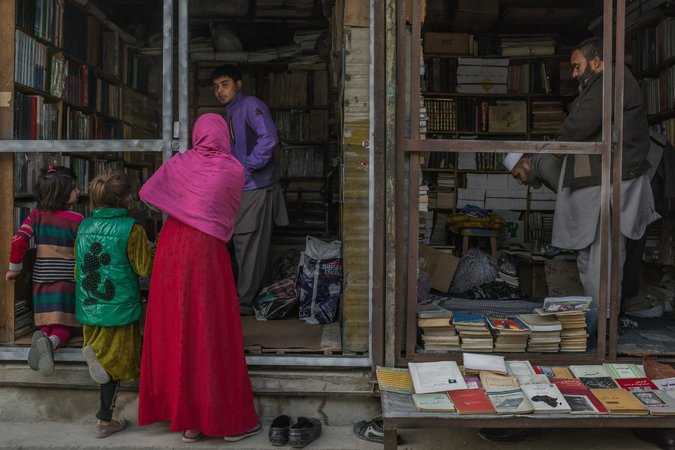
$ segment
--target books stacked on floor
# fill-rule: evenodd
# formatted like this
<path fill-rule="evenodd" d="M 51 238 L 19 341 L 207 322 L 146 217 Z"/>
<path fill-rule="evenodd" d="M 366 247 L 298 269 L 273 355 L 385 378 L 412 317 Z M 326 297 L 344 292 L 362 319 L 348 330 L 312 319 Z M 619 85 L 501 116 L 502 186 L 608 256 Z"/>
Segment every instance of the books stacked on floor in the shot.
<path fill-rule="evenodd" d="M 560 352 L 585 352 L 587 348 L 587 329 L 586 312 L 576 312 L 572 314 L 562 315 L 556 315 L 562 326 L 561 335 Z"/>
<path fill-rule="evenodd" d="M 541 133 L 547 132 L 554 133 L 558 133 L 566 117 L 563 105 L 561 101 L 553 100 L 538 100 L 531 103 L 532 119 L 531 131 Z"/>
<path fill-rule="evenodd" d="M 468 351 L 476 351 L 491 352 L 493 349 L 493 338 L 488 328 L 484 315 L 475 313 L 459 312 L 455 312 L 453 318 L 453 323 L 455 328 L 459 334 L 461 341 L 461 349 Z"/>
<path fill-rule="evenodd" d="M 500 41 L 501 55 L 510 57 L 521 56 L 543 56 L 554 55 L 556 51 L 556 41 L 552 36 L 540 35 L 528 35 L 524 36 L 518 35 L 505 35 L 500 37 Z"/>
<path fill-rule="evenodd" d="M 418 327 L 422 333 L 423 346 L 425 351 L 437 351 L 441 352 L 456 351 L 460 351 L 460 339 L 452 323 L 453 313 L 438 306 L 418 309 Z"/>
<path fill-rule="evenodd" d="M 560 348 L 562 324 L 553 316 L 541 316 L 537 314 L 521 314 L 517 317 L 530 329 L 530 333 L 527 348 L 527 352 L 544 352 L 542 353 L 558 352 Z"/>
<path fill-rule="evenodd" d="M 457 92 L 467 94 L 507 94 L 507 84 L 509 60 L 504 58 L 458 58 L 457 75 Z"/>
<path fill-rule="evenodd" d="M 487 320 L 494 337 L 494 350 L 498 352 L 525 352 L 528 342 L 530 331 L 528 327 L 520 320 L 516 317 L 492 316 L 488 316 Z"/>
<path fill-rule="evenodd" d="M 561 325 L 561 335 L 560 352 L 585 352 L 587 348 L 587 329 L 586 314 L 592 301 L 591 297 L 549 297 L 544 300 L 543 307 L 535 310 L 541 317 L 549 317 L 553 316 Z"/>

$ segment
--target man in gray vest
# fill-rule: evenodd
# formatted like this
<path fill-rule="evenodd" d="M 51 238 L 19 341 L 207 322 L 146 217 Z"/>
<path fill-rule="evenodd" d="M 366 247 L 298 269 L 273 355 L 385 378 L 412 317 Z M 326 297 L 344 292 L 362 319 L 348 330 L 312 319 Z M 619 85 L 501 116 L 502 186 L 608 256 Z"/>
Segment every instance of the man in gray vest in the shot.
<path fill-rule="evenodd" d="M 593 297 L 593 307 L 589 315 L 589 330 L 593 333 L 597 325 L 597 305 L 600 277 L 600 205 L 601 155 L 559 155 L 537 154 L 520 159 L 512 170 L 512 174 L 522 182 L 535 185 L 542 182 L 557 191 L 552 238 L 552 244 L 557 247 L 577 251 L 577 265 L 586 296 Z M 625 71 L 621 200 L 621 215 L 620 222 L 621 234 L 620 251 L 618 255 L 620 269 L 624 264 L 626 238 L 636 240 L 642 237 L 647 226 L 660 217 L 656 212 L 648 173 L 650 165 L 647 159 L 650 145 L 648 124 L 640 88 L 632 73 L 626 67 Z M 572 76 L 579 82 L 579 95 L 572 104 L 568 115 L 562 126 L 559 137 L 559 141 L 601 141 L 603 97 L 602 81 L 604 65 L 601 40 L 595 38 L 585 41 L 576 47 L 571 56 Z"/>

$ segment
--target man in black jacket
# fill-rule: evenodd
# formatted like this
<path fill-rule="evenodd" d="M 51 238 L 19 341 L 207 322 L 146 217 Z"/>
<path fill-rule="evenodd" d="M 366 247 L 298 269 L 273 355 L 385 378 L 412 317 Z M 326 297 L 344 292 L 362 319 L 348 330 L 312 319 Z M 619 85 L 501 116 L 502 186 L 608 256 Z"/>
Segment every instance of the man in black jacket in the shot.
<path fill-rule="evenodd" d="M 591 331 L 595 330 L 597 317 L 597 302 L 600 278 L 600 241 L 599 222 L 601 171 L 601 155 L 553 155 L 538 154 L 521 159 L 511 173 L 525 183 L 535 184 L 541 181 L 557 190 L 552 239 L 553 246 L 577 251 L 577 265 L 586 296 L 594 297 L 593 311 L 589 314 L 589 327 Z M 648 224 L 659 218 L 655 210 L 653 196 L 647 173 L 650 166 L 647 160 L 649 148 L 649 131 L 640 88 L 632 73 L 626 67 L 625 71 L 621 200 L 621 239 L 619 256 L 619 267 L 623 267 L 625 256 L 625 238 L 637 240 L 642 237 Z M 572 104 L 568 115 L 562 126 L 559 137 L 559 141 L 600 141 L 602 136 L 603 76 L 604 65 L 601 39 L 590 39 L 578 45 L 571 55 L 572 76 L 579 82 L 579 95 Z"/>

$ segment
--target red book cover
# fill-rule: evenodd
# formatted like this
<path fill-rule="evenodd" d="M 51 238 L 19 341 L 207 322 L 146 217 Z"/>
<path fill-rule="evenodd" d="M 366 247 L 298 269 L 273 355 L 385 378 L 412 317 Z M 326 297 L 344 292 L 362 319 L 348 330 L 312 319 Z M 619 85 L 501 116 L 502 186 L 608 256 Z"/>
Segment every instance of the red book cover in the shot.
<path fill-rule="evenodd" d="M 28 139 L 34 140 L 38 140 L 38 100 L 36 96 L 30 96 L 31 111 L 30 118 L 31 118 L 30 123 L 30 133 Z"/>
<path fill-rule="evenodd" d="M 494 414 L 495 410 L 487 395 L 483 389 L 464 389 L 462 390 L 456 390 L 448 392 L 450 398 L 459 414 Z"/>
<path fill-rule="evenodd" d="M 80 92 L 82 102 L 81 106 L 85 108 L 89 106 L 88 84 L 89 76 L 89 71 L 88 66 L 84 65 L 81 68 Z"/>
<path fill-rule="evenodd" d="M 619 379 L 615 380 L 619 385 L 623 389 L 630 391 L 638 389 L 653 389 L 657 390 L 659 388 L 648 378 L 627 378 L 625 379 Z"/>
<path fill-rule="evenodd" d="M 586 396 L 597 410 L 601 413 L 607 413 L 607 409 L 593 393 L 585 386 L 581 380 L 577 379 L 553 379 L 552 381 L 558 388 L 563 395 L 582 395 Z"/>

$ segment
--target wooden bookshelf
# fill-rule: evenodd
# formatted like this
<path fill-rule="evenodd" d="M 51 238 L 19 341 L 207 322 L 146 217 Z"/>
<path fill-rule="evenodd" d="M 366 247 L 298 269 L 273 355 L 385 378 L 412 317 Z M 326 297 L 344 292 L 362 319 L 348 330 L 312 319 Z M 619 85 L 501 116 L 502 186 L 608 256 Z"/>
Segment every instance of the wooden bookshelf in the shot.
<path fill-rule="evenodd" d="M 100 14 L 93 11 L 74 0 L 64 0 L 64 8 L 75 8 L 84 19 L 85 25 L 94 24 L 101 30 L 110 30 L 110 44 L 117 47 L 117 62 L 107 62 L 109 67 L 117 66 L 117 74 L 105 70 L 101 57 L 96 61 L 89 60 L 89 55 L 104 50 L 100 48 L 85 48 L 86 58 L 67 48 L 65 36 L 72 28 L 65 26 L 63 16 L 60 24 L 61 34 L 60 41 L 44 38 L 16 23 L 16 1 L 0 2 L 0 36 L 7 51 L 0 54 L 0 91 L 12 93 L 14 100 L 21 94 L 24 105 L 55 105 L 43 110 L 53 114 L 42 120 L 50 120 L 46 128 L 50 139 L 65 139 L 68 110 L 88 120 L 86 137 L 100 139 L 102 135 L 123 138 L 125 133 L 131 133 L 131 137 L 139 133 L 157 133 L 160 127 L 157 98 L 124 83 L 128 75 L 134 75 L 139 80 L 148 73 L 122 71 L 128 67 L 123 58 L 137 58 L 131 38 Z M 138 183 L 151 174 L 160 163 L 158 154 L 152 154 L 152 160 L 128 160 L 123 153 L 93 154 L 28 153 L 24 154 L 0 153 L 0 206 L 3 212 L 0 216 L 0 259 L 8 262 L 10 238 L 16 227 L 15 220 L 31 207 L 37 201 L 31 187 L 36 175 L 46 165 L 46 161 L 62 164 L 69 160 L 71 166 L 81 180 L 78 184 L 86 185 L 95 174 L 95 168 L 116 167 L 129 173 L 132 183 Z M 0 137 L 4 139 L 26 139 L 25 131 L 36 132 L 34 111 L 0 107 Z M 0 343 L 11 343 L 21 337 L 15 333 L 28 328 L 16 329 L 14 284 L 5 282 L 2 275 L 0 282 Z M 121 111 L 124 91 L 128 89 L 155 107 L 153 117 L 140 124 L 117 115 L 116 110 Z M 66 96 L 67 79 L 65 73 L 65 64 L 88 68 L 76 75 L 84 77 L 78 86 L 81 103 L 77 104 Z M 77 209 L 81 212 L 87 208 L 88 195 L 82 192 Z M 62 95 L 55 95 L 53 89 L 59 75 L 63 77 Z M 63 72 L 55 72 L 53 58 L 63 59 Z M 32 128 L 15 129 L 14 124 L 20 121 Z M 21 75 L 28 80 L 28 84 L 20 82 L 16 75 Z M 46 135 L 37 130 L 38 138 L 44 139 Z M 95 101 L 96 96 L 101 96 L 98 107 Z M 155 125 L 148 130 L 147 122 Z M 119 94 L 112 93 L 115 89 L 119 89 Z M 87 41 L 84 47 L 93 45 Z M 77 171 L 87 167 L 83 173 Z"/>

